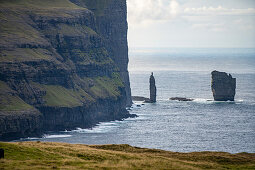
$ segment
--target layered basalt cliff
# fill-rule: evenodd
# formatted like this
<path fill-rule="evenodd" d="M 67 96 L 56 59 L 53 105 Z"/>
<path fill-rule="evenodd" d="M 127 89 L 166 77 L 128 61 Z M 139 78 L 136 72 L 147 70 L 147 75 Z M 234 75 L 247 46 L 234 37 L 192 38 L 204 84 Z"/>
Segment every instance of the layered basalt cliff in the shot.
<path fill-rule="evenodd" d="M 127 104 L 131 105 L 129 79 L 127 69 L 128 60 L 127 51 L 127 37 L 126 4 L 126 0 L 104 0 L 101 2 L 85 0 L 76 1 L 60 0 L 45 1 L 35 0 L 31 1 L 27 0 L 8 1 L 6 0 L 0 2 L 0 96 L 0 139 L 23 137 L 37 135 L 46 130 L 57 130 L 72 129 L 76 127 L 89 127 L 100 121 L 120 119 L 131 116 L 125 109 Z"/>
<path fill-rule="evenodd" d="M 88 0 L 70 0 L 76 4 L 87 8 L 94 12 L 95 16 L 96 26 L 98 34 L 104 38 L 105 46 L 110 55 L 112 59 L 116 64 L 120 70 L 120 76 L 125 85 L 125 89 L 127 98 L 127 106 L 131 106 L 132 103 L 129 76 L 127 68 L 129 60 L 128 59 L 127 31 L 128 30 L 127 19 L 127 11 L 126 0 L 92 0 L 94 1 Z"/>

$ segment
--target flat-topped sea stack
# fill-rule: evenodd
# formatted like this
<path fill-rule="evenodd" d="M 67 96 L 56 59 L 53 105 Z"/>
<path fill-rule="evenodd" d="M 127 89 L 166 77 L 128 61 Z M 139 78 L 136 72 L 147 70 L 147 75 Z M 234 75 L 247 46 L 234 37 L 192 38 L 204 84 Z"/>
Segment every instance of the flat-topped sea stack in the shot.
<path fill-rule="evenodd" d="M 213 94 L 213 96 L 215 101 L 234 101 L 236 85 L 236 78 L 232 78 L 231 74 L 228 74 L 224 72 L 214 71 L 211 73 L 212 77 L 211 87 Z"/>
<path fill-rule="evenodd" d="M 155 103 L 156 101 L 156 90 L 155 79 L 153 75 L 153 72 L 150 77 L 150 101 L 151 103 Z"/>

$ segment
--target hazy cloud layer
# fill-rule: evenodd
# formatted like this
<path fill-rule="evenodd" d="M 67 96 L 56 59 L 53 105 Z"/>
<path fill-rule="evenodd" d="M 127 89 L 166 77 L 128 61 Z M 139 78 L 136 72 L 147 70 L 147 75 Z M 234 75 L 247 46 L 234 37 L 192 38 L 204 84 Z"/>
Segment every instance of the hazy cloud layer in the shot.
<path fill-rule="evenodd" d="M 168 20 L 174 18 L 178 14 L 179 10 L 179 5 L 176 0 L 128 0 L 128 19 L 130 23 L 136 23 L 134 24 L 145 23 L 151 21 Z"/>
<path fill-rule="evenodd" d="M 196 8 L 190 7 L 183 8 L 176 0 L 128 0 L 128 16 L 129 22 L 139 24 L 144 23 L 150 21 L 172 20 L 174 18 L 178 16 L 206 16 L 211 15 L 209 16 L 228 15 L 255 15 L 255 8 L 238 9 L 234 8 L 227 8 L 220 6 L 216 7 L 208 6 L 204 6 Z"/>
<path fill-rule="evenodd" d="M 255 15 L 255 10 L 254 8 L 240 9 L 236 9 L 232 8 L 232 9 L 225 8 L 221 6 L 215 7 L 217 8 L 212 7 L 208 7 L 205 6 L 198 8 L 186 8 L 183 10 L 183 14 L 186 15 L 196 15 L 200 16 L 209 15 L 215 16 L 220 15 Z"/>
<path fill-rule="evenodd" d="M 196 43 L 196 46 L 216 46 L 219 44 L 222 46 L 240 46 L 255 47 L 255 0 L 127 0 L 128 8 L 129 36 L 129 44 L 132 46 L 170 46 L 174 45 L 179 46 L 192 46 Z"/>

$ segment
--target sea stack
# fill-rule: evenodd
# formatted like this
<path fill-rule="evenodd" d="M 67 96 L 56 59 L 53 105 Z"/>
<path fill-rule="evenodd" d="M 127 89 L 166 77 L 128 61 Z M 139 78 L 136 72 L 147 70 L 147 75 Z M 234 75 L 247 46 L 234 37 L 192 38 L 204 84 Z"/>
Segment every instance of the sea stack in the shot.
<path fill-rule="evenodd" d="M 236 85 L 236 78 L 232 78 L 231 74 L 228 74 L 224 72 L 214 71 L 211 73 L 212 77 L 211 87 L 213 95 L 215 101 L 234 101 Z"/>
<path fill-rule="evenodd" d="M 150 78 L 150 101 L 151 103 L 155 103 L 156 101 L 156 90 L 155 79 L 153 75 L 153 73 L 152 71 Z"/>

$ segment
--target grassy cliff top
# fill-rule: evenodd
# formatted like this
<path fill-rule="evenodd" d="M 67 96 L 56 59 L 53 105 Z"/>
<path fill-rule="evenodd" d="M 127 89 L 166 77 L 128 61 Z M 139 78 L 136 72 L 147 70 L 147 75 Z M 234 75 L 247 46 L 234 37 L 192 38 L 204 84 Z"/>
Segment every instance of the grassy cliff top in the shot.
<path fill-rule="evenodd" d="M 72 0 L 74 1 L 78 4 L 83 7 L 85 7 L 94 12 L 96 16 L 100 16 L 104 15 L 104 11 L 107 6 L 113 1 L 111 0 Z"/>
<path fill-rule="evenodd" d="M 24 6 L 32 8 L 34 7 L 39 8 L 82 8 L 72 3 L 68 0 L 0 0 L 0 6 L 3 6 L 24 7 Z"/>
<path fill-rule="evenodd" d="M 58 169 L 255 169 L 255 154 L 244 153 L 232 154 L 221 152 L 204 152 L 182 153 L 172 152 L 153 149 L 138 148 L 127 145 L 90 145 L 92 146 L 77 144 L 54 143 L 40 142 L 20 142 L 16 143 L 0 143 L 0 148 L 5 149 L 5 159 L 0 159 L 0 169 Z"/>

